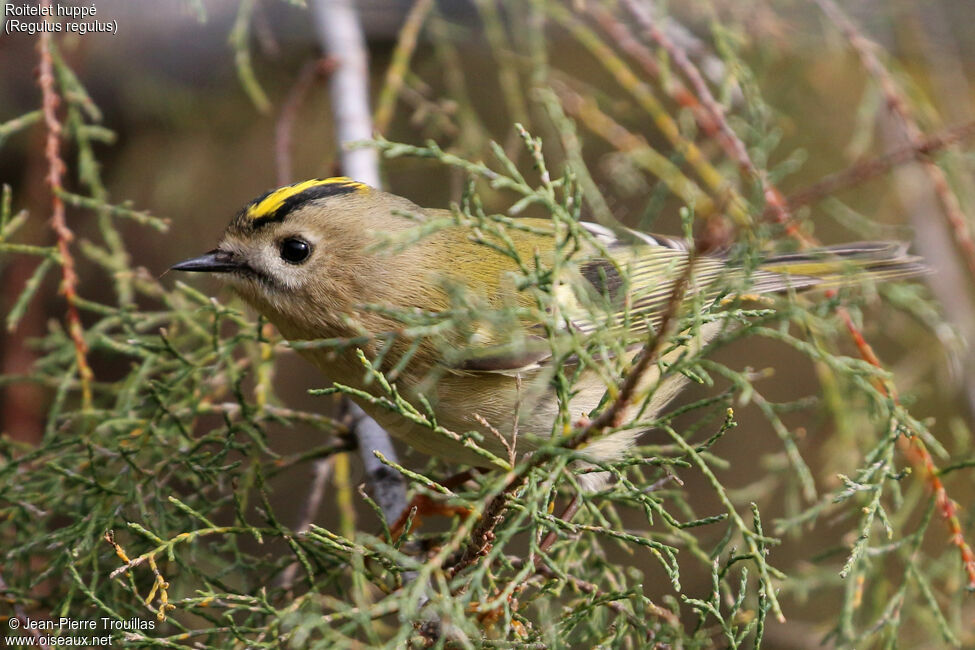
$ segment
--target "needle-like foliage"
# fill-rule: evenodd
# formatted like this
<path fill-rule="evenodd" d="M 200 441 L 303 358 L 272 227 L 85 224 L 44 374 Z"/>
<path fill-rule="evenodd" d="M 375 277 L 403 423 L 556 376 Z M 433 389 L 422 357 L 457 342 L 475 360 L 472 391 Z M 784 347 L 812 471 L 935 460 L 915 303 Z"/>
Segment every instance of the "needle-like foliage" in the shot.
<path fill-rule="evenodd" d="M 52 187 L 52 197 L 96 224 L 85 240 L 33 238 L 24 225 L 45 215 L 13 210 L 20 193 L 5 185 L 0 203 L 0 255 L 38 260 L 3 315 L 8 331 L 16 330 L 28 309 L 79 269 L 66 303 L 80 317 L 58 319 L 30 343 L 36 357 L 28 373 L 2 375 L 0 387 L 39 386 L 48 408 L 38 440 L 0 436 L 0 594 L 16 619 L 91 619 L 125 647 L 212 648 L 759 647 L 782 621 L 815 621 L 810 637 L 844 647 L 972 644 L 970 579 L 971 493 L 947 493 L 972 481 L 971 441 L 910 414 L 910 395 L 898 395 L 896 373 L 877 364 L 861 334 L 873 318 L 901 318 L 925 333 L 944 324 L 919 284 L 876 286 L 856 278 L 833 292 L 749 297 L 751 272 L 767 252 L 810 246 L 814 231 L 794 215 L 776 186 L 800 165 L 800 153 L 776 154 L 776 118 L 743 54 L 746 33 L 705 4 L 716 80 L 693 75 L 675 24 L 652 17 L 641 3 L 479 2 L 474 3 L 493 65 L 505 130 L 482 118 L 456 54 L 463 26 L 448 23 L 430 3 L 418 2 L 397 43 L 379 101 L 385 129 L 398 101 L 411 105 L 425 144 L 374 140 L 390 171 L 415 165 L 459 188 L 450 220 L 423 223 L 387 245 L 403 247 L 441 227 L 461 225 L 485 248 L 509 256 L 520 270 L 512 280 L 531 305 L 490 309 L 461 287 L 445 285 L 452 307 L 445 312 L 387 312 L 403 325 L 394 332 L 289 344 L 231 295 L 211 296 L 171 275 L 159 277 L 139 266 L 139 248 L 166 236 L 167 221 L 110 200 L 94 145 L 113 141 L 98 109 L 50 36 L 38 52 L 51 71 L 42 108 L 0 123 L 0 146 L 26 129 L 63 128 L 51 165 L 67 163 L 76 188 Z M 640 193 L 642 227 L 669 209 L 682 217 L 674 226 L 703 249 L 715 243 L 742 271 L 705 295 L 693 292 L 694 264 L 688 264 L 655 325 L 638 341 L 601 326 L 584 336 L 566 327 L 555 296 L 558 280 L 585 247 L 601 245 L 578 222 L 591 219 L 614 226 L 613 197 L 629 201 Z M 491 431 L 447 431 L 424 399 L 406 399 L 395 381 L 423 341 L 442 346 L 444 358 L 489 320 L 493 331 L 531 321 L 556 364 L 552 384 L 564 407 L 552 432 L 520 432 L 537 450 L 499 454 Z M 373 401 L 439 436 L 454 437 L 483 457 L 485 469 L 457 486 L 443 480 L 458 467 L 415 455 L 388 465 L 410 489 L 452 514 L 439 522 L 409 514 L 403 535 L 395 536 L 366 485 L 359 485 L 348 421 L 334 414 L 336 393 Z M 368 395 L 337 381 L 308 386 L 321 408 L 306 410 L 276 390 L 276 371 L 298 347 L 358 349 L 364 375 L 379 389 Z M 667 377 L 685 376 L 692 388 L 663 410 L 622 423 L 604 415 L 624 401 L 652 400 L 627 388 L 642 362 Z M 262 111 L 274 103 L 247 48 L 254 2 L 242 2 L 231 39 L 247 93 Z M 525 259 L 505 239 L 524 213 L 556 221 L 555 257 Z M 290 502 L 323 500 L 331 514 L 319 526 L 284 508 L 277 487 L 282 476 L 309 473 L 314 465 L 327 477 Z M 749 352 L 750 363 L 729 360 L 741 349 L 771 350 L 820 384 L 774 400 L 775 363 Z M 583 453 L 589 441 L 627 428 L 649 432 L 619 461 L 592 464 Z M 607 386 L 602 406 L 583 419 L 566 408 L 583 371 L 596 372 Z M 554 56 L 569 42 L 600 71 L 584 80 Z M 436 72 L 409 67 L 421 23 L 427 25 Z M 318 431 L 316 446 L 283 455 L 276 438 L 298 429 Z M 854 230 L 870 227 L 836 203 L 832 213 Z M 583 489 L 591 471 L 609 475 L 600 490 Z M 591 322 L 608 322 L 607 306 L 593 299 Z M 706 346 L 692 346 L 702 327 L 718 327 Z M 93 285 L 111 286 L 111 297 L 91 298 Z M 599 162 L 585 150 L 597 141 L 604 150 Z M 435 75 L 443 86 L 442 99 L 427 85 Z M 646 315 L 624 309 L 626 322 Z M 574 517 L 560 516 L 574 499 Z"/>

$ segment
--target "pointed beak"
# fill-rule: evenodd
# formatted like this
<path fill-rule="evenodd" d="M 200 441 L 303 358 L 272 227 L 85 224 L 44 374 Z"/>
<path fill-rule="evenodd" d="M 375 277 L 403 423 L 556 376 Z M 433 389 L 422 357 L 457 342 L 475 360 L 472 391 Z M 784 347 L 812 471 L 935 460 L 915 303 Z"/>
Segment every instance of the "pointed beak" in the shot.
<path fill-rule="evenodd" d="M 214 249 L 200 256 L 182 261 L 170 267 L 170 270 L 192 272 L 200 272 L 223 273 L 239 270 L 245 265 L 233 253 L 218 249 Z"/>

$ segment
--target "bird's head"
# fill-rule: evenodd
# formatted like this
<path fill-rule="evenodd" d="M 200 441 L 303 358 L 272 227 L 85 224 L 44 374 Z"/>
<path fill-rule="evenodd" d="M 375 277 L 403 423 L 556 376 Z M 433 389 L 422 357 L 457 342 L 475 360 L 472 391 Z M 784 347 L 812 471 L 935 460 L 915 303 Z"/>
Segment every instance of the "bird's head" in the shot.
<path fill-rule="evenodd" d="M 305 336 L 323 336 L 325 322 L 334 323 L 358 304 L 383 301 L 376 289 L 390 285 L 385 257 L 375 250 L 376 234 L 407 227 L 409 220 L 396 215 L 397 211 L 419 211 L 418 207 L 406 200 L 344 177 L 310 180 L 272 190 L 248 203 L 232 220 L 217 247 L 208 252 L 173 265 L 170 270 L 216 273 L 245 299 L 281 327 Z"/>

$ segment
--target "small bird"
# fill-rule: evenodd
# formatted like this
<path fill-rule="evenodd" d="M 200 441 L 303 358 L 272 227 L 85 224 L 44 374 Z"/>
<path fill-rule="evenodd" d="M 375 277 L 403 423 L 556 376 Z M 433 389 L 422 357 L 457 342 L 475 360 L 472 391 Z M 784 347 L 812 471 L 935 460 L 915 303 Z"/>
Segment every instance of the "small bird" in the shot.
<path fill-rule="evenodd" d="M 635 355 L 673 301 L 676 285 L 686 279 L 685 302 L 706 310 L 735 279 L 751 293 L 838 286 L 863 277 L 884 281 L 920 275 L 926 267 L 899 242 L 865 242 L 766 257 L 750 272 L 718 254 L 697 254 L 682 240 L 631 231 L 619 234 L 596 224 L 578 223 L 578 236 L 566 237 L 568 225 L 532 218 L 497 220 L 482 229 L 463 222 L 448 210 L 423 209 L 408 200 L 343 177 L 310 180 L 272 190 L 250 202 L 232 220 L 216 249 L 172 266 L 172 270 L 216 273 L 291 341 L 348 340 L 348 345 L 300 346 L 298 350 L 330 380 L 379 397 L 384 391 L 367 373 L 357 349 L 392 377 L 399 393 L 423 414 L 430 407 L 439 431 L 420 418 L 408 419 L 375 401 L 358 399 L 361 407 L 392 434 L 425 454 L 480 467 L 491 466 L 461 435 L 474 430 L 482 435 L 480 446 L 501 458 L 510 457 L 517 437 L 517 453 L 530 451 L 552 433 L 561 409 L 552 382 L 557 364 L 574 369 L 568 410 L 572 418 L 584 418 L 600 405 L 615 379 L 590 368 L 578 355 L 559 354 L 557 331 L 578 341 L 597 332 L 617 341 L 624 355 Z M 706 344 L 727 324 L 713 318 L 684 333 L 685 344 L 668 349 L 642 381 L 647 400 L 639 405 L 641 421 L 651 420 L 679 391 L 687 379 L 680 373 L 659 374 L 659 368 Z M 589 440 L 582 453 L 598 462 L 618 459 L 641 432 L 635 427 Z M 411 318 L 428 326 L 410 328 Z"/>

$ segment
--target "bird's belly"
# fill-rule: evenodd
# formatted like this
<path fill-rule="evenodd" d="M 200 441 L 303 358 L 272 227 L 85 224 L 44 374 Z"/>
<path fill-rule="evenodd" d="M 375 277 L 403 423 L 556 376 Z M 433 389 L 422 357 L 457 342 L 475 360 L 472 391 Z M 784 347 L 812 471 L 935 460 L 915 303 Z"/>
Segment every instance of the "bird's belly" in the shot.
<path fill-rule="evenodd" d="M 549 378 L 536 372 L 525 374 L 519 382 L 516 378 L 504 375 L 443 375 L 423 394 L 433 408 L 439 430 L 408 421 L 397 413 L 382 409 L 366 410 L 392 434 L 421 452 L 454 462 L 484 467 L 490 465 L 490 460 L 472 448 L 473 444 L 507 461 L 510 449 L 519 455 L 535 448 L 533 440 L 550 435 L 556 406 L 548 388 Z M 405 390 L 404 395 L 423 413 L 423 408 L 416 392 Z M 476 406 L 472 406 L 472 395 L 479 396 Z M 542 408 L 547 401 L 552 401 L 550 408 Z M 540 409 L 548 413 L 536 414 Z"/>
<path fill-rule="evenodd" d="M 493 465 L 490 459 L 472 449 L 474 437 L 478 446 L 507 461 L 512 452 L 519 456 L 538 447 L 540 440 L 551 436 L 561 408 L 551 386 L 552 368 L 525 371 L 520 378 L 502 373 L 444 373 L 434 382 L 427 371 L 407 371 L 395 381 L 399 394 L 412 404 L 421 419 L 431 422 L 420 393 L 432 407 L 437 427 L 414 421 L 381 405 L 357 399 L 361 407 L 392 435 L 419 451 L 451 462 L 486 467 Z M 626 422 L 638 414 L 642 423 L 652 420 L 680 390 L 687 381 L 683 375 L 673 374 L 661 381 L 656 367 L 650 367 L 643 377 L 636 394 L 650 395 L 645 403 L 639 398 L 619 421 Z M 375 381 L 366 383 L 359 359 L 312 349 L 301 352 L 329 377 L 337 377 L 343 383 L 380 397 L 386 397 Z M 598 405 L 607 389 L 597 372 L 582 372 L 573 385 L 573 395 L 568 406 L 567 434 Z M 605 461 L 617 459 L 631 446 L 642 429 L 635 427 L 595 438 L 579 450 L 594 460 Z M 698 348 L 714 336 L 720 327 L 716 322 L 705 325 L 691 347 Z M 666 353 L 661 361 L 672 364 L 687 348 Z"/>
<path fill-rule="evenodd" d="M 450 375 L 442 377 L 426 396 L 434 411 L 437 425 L 446 431 L 433 429 L 410 421 L 398 414 L 380 406 L 365 404 L 360 405 L 391 434 L 423 453 L 454 462 L 483 467 L 491 466 L 490 460 L 472 448 L 475 437 L 477 446 L 507 461 L 512 454 L 520 456 L 537 448 L 542 440 L 551 436 L 560 412 L 558 400 L 550 385 L 550 372 L 535 371 L 523 375 L 520 379 L 506 375 Z M 562 433 L 568 434 L 601 401 L 606 389 L 596 373 L 584 373 L 575 386 L 576 393 L 568 405 L 568 425 Z M 631 444 L 635 435 L 632 431 L 604 437 L 590 444 L 585 451 L 599 461 L 616 458 Z M 476 409 L 470 406 L 472 393 L 481 396 Z M 421 411 L 420 400 L 410 399 Z"/>

